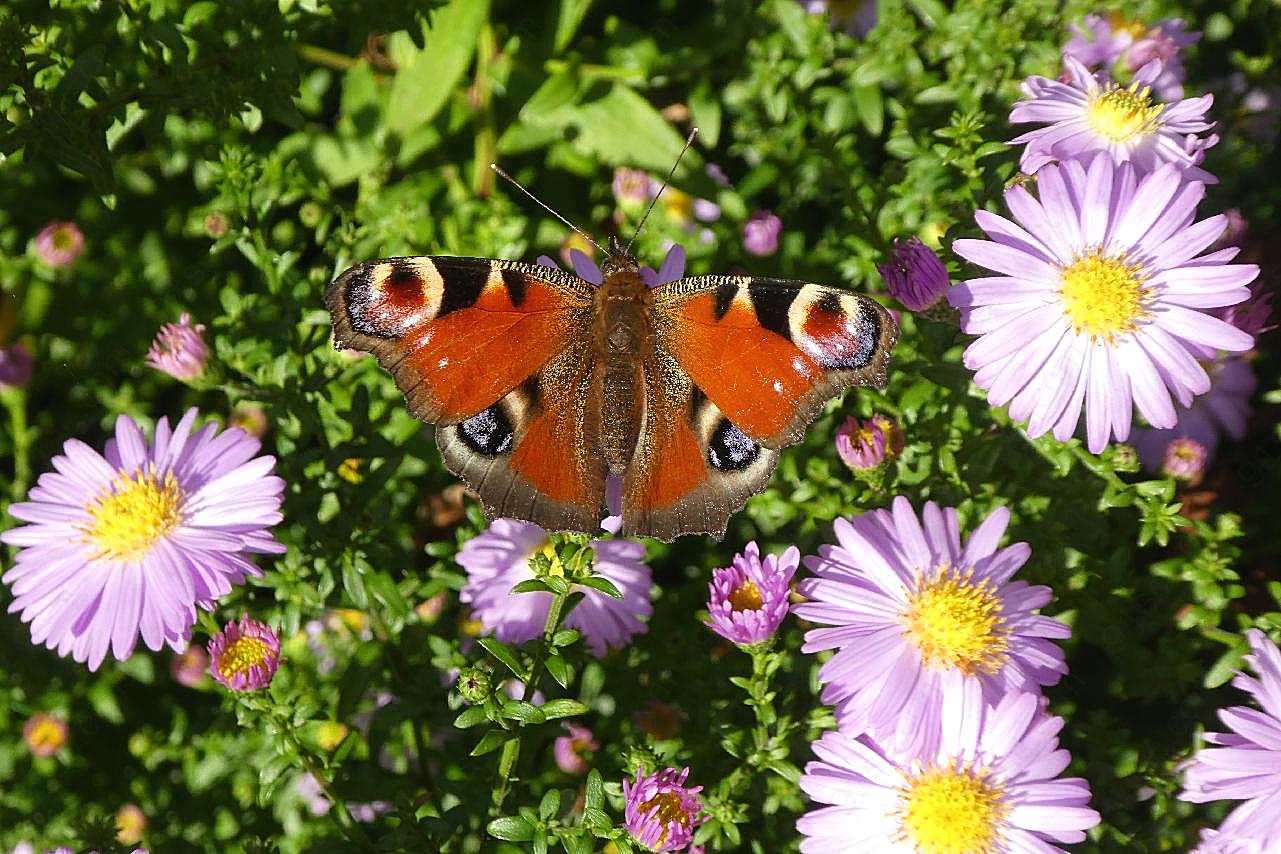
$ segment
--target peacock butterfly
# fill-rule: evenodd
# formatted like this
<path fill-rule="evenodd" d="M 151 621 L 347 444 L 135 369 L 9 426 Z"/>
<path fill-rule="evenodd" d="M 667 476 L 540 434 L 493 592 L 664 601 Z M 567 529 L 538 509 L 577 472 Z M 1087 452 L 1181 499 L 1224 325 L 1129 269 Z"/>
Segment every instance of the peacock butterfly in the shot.
<path fill-rule="evenodd" d="M 390 258 L 356 265 L 337 278 L 324 295 L 333 320 L 335 346 L 370 352 L 391 372 L 413 415 L 432 425 L 445 465 L 477 492 L 488 516 L 522 518 L 552 530 L 594 531 L 601 517 L 608 476 L 622 477 L 622 533 L 670 540 L 690 532 L 723 536 L 729 517 L 766 486 L 783 447 L 799 441 L 826 401 L 850 386 L 885 386 L 887 361 L 899 330 L 887 310 L 866 296 L 816 284 L 749 276 L 699 276 L 650 287 L 641 276 L 638 260 L 611 238 L 600 287 L 561 270 L 505 260 L 436 256 Z"/>

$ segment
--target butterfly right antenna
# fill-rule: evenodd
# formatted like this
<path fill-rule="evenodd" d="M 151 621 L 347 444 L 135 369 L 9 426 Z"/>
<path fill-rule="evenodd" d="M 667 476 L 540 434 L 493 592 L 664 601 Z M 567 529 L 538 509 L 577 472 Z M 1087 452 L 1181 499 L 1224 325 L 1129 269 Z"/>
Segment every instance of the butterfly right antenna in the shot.
<path fill-rule="evenodd" d="M 638 224 L 632 236 L 624 250 L 624 253 L 629 253 L 632 244 L 641 231 L 645 222 L 655 206 L 659 198 L 670 182 L 685 153 L 689 150 L 698 132 L 698 128 L 694 127 L 689 134 L 685 143 L 659 190 L 654 196 Z"/>

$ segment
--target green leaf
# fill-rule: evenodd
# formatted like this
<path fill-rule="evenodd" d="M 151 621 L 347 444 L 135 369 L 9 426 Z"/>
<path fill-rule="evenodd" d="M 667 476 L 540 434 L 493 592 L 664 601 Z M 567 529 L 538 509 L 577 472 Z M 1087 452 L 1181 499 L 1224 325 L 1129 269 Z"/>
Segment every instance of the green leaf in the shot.
<path fill-rule="evenodd" d="M 558 655 L 550 655 L 545 662 L 545 666 L 548 672 L 558 684 L 567 689 L 573 677 L 573 671 L 570 665 L 566 662 L 564 658 Z"/>
<path fill-rule="evenodd" d="M 854 102 L 861 122 L 868 132 L 874 136 L 879 136 L 882 132 L 884 124 L 884 108 L 880 86 L 860 86 L 853 89 Z"/>
<path fill-rule="evenodd" d="M 523 581 L 514 586 L 510 592 L 513 594 L 520 594 L 534 592 L 551 592 L 543 580 L 531 578 Z"/>
<path fill-rule="evenodd" d="M 361 568 L 356 560 L 343 560 L 342 565 L 342 579 L 344 589 L 356 607 L 362 609 L 368 607 L 368 598 L 361 572 Z"/>
<path fill-rule="evenodd" d="M 485 733 L 469 755 L 474 756 L 481 756 L 496 750 L 507 741 L 515 737 L 515 732 L 498 729 L 490 729 Z"/>
<path fill-rule="evenodd" d="M 600 810 L 604 802 L 604 788 L 603 779 L 598 769 L 593 768 L 588 775 L 585 786 L 585 809 L 590 810 Z"/>
<path fill-rule="evenodd" d="M 552 645 L 558 648 L 568 646 L 576 642 L 580 636 L 580 632 L 575 629 L 562 629 L 555 632 L 552 638 Z"/>
<path fill-rule="evenodd" d="M 487 711 L 484 705 L 478 705 L 467 708 L 454 719 L 454 727 L 460 729 L 466 729 L 485 721 L 488 717 Z"/>
<path fill-rule="evenodd" d="M 520 700 L 510 700 L 502 705 L 500 712 L 504 717 L 515 719 L 525 724 L 537 724 L 545 722 L 548 718 L 547 714 L 540 708 L 528 702 Z"/>
<path fill-rule="evenodd" d="M 418 50 L 406 32 L 394 33 L 389 40 L 388 53 L 398 70 L 392 84 L 387 109 L 386 126 L 389 131 L 403 137 L 410 131 L 433 120 L 444 106 L 470 64 L 481 28 L 488 20 L 489 0 L 454 0 L 432 14 L 429 27 L 424 29 L 424 47 Z"/>
<path fill-rule="evenodd" d="M 561 799 L 559 790 L 555 789 L 549 789 L 541 799 L 538 810 L 539 816 L 543 821 L 547 821 L 554 817 L 560 809 Z"/>
<path fill-rule="evenodd" d="M 508 645 L 492 637 L 480 637 L 477 642 L 496 659 L 510 670 L 513 674 L 522 679 L 527 679 L 527 673 L 520 663 L 514 650 Z"/>
<path fill-rule="evenodd" d="M 558 10 L 555 33 L 553 43 L 553 53 L 558 54 L 565 49 L 576 33 L 592 4 L 592 0 L 561 0 Z"/>
<path fill-rule="evenodd" d="M 514 842 L 521 842 L 528 841 L 533 838 L 534 829 L 527 820 L 519 816 L 504 816 L 491 821 L 486 828 L 489 835 L 497 839 Z"/>
<path fill-rule="evenodd" d="M 623 600 L 623 595 L 613 583 L 603 576 L 591 576 L 577 581 L 578 584 L 598 590 L 618 600 Z"/>
<path fill-rule="evenodd" d="M 563 698 L 549 701 L 539 708 L 547 720 L 569 717 L 584 714 L 590 711 L 590 707 L 576 700 Z"/>
<path fill-rule="evenodd" d="M 627 164 L 664 173 L 671 168 L 685 141 L 650 103 L 633 89 L 621 83 L 615 83 L 603 97 L 581 105 L 573 120 L 579 133 L 576 145 L 608 164 Z M 692 151 L 684 158 L 683 165 L 690 170 L 699 165 L 697 154 Z"/>

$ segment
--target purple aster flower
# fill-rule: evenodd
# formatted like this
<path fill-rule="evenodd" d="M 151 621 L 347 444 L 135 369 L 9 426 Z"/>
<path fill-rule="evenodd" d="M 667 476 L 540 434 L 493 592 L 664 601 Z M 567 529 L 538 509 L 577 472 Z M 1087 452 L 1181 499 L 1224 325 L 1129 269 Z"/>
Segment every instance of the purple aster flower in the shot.
<path fill-rule="evenodd" d="M 1044 168 L 1038 176 L 1039 201 L 1018 184 L 1004 194 L 1017 222 L 980 210 L 975 219 L 992 240 L 955 240 L 953 250 L 966 259 L 1003 275 L 965 281 L 949 290 L 950 303 L 960 309 L 962 330 L 981 337 L 965 350 L 964 361 L 993 406 L 1010 405 L 1011 419 L 1028 422 L 1027 431 L 1033 438 L 1051 430 L 1061 442 L 1071 437 L 1085 407 L 1088 448 L 1098 454 L 1111 437 L 1128 438 L 1134 406 L 1154 427 L 1172 428 L 1178 420 L 1170 393 L 1185 407 L 1211 387 L 1210 379 L 1198 360 L 1212 350 L 1243 351 L 1253 346 L 1253 338 L 1203 310 L 1236 304 L 1251 295 L 1247 285 L 1258 275 L 1258 266 L 1228 264 L 1235 248 L 1196 257 L 1221 233 L 1226 219 L 1221 215 L 1194 223 L 1196 205 L 1204 194 L 1204 184 L 1188 180 L 1171 164 L 1141 177 L 1130 164 L 1115 165 L 1109 157 L 1097 154 L 1087 165 L 1076 160 Z"/>
<path fill-rule="evenodd" d="M 678 772 L 674 767 L 645 777 L 639 767 L 634 781 L 622 780 L 625 802 L 625 826 L 634 839 L 649 850 L 656 852 L 681 851 L 691 844 L 694 830 L 708 819 L 702 814 L 703 804 L 698 794 L 703 786 L 687 787 L 684 784 L 689 772 L 688 767 Z"/>
<path fill-rule="evenodd" d="M 1199 803 L 1220 800 L 1243 800 L 1219 826 L 1219 834 L 1255 841 L 1263 852 L 1281 851 L 1281 650 L 1262 632 L 1254 628 L 1245 634 L 1253 654 L 1244 657 L 1257 675 L 1257 680 L 1239 672 L 1232 682 L 1233 686 L 1252 695 L 1260 708 L 1236 706 L 1219 710 L 1219 719 L 1232 732 L 1203 734 L 1207 744 L 1185 765 L 1183 800 Z"/>
<path fill-rule="evenodd" d="M 1051 640 L 1070 637 L 1070 627 L 1055 619 L 1033 613 L 1051 601 L 1051 588 L 1010 580 L 1032 553 L 1026 542 L 996 548 L 1011 518 L 1008 508 L 995 509 L 962 546 L 956 510 L 928 502 L 919 520 L 907 498 L 898 496 L 889 510 L 873 510 L 857 518 L 835 520 L 836 546 L 820 546 L 819 555 L 804 562 L 817 577 L 802 581 L 797 591 L 811 601 L 792 606 L 797 617 L 829 627 L 808 631 L 802 651 L 838 650 L 820 669 L 824 703 L 840 703 L 837 713 L 842 730 L 867 731 L 882 742 L 901 738 L 910 748 L 920 747 L 940 732 L 939 715 L 946 697 L 967 685 L 977 685 L 991 704 L 1009 692 L 1038 691 L 1040 686 L 1056 684 L 1067 669 L 1062 650 Z"/>
<path fill-rule="evenodd" d="M 1084 831 L 1100 823 L 1098 813 L 1089 808 L 1090 790 L 1084 778 L 1057 778 L 1071 760 L 1067 751 L 1059 748 L 1057 736 L 1064 720 L 1040 712 L 1036 693 L 1005 694 L 995 706 L 984 703 L 978 690 L 965 690 L 948 697 L 939 720 L 941 735 L 936 746 L 898 754 L 869 738 L 841 731 L 825 733 L 813 746 L 819 760 L 808 763 L 799 785 L 815 802 L 829 805 L 800 816 L 796 827 L 805 837 L 799 848 L 805 854 L 917 854 L 929 852 L 1064 852 L 1056 843 L 1079 843 L 1086 838 Z"/>
<path fill-rule="evenodd" d="M 35 239 L 37 255 L 41 261 L 55 268 L 66 267 L 75 261 L 83 251 L 86 239 L 74 221 L 52 221 L 40 230 Z"/>
<path fill-rule="evenodd" d="M 115 438 L 107 442 L 103 456 L 75 438 L 64 443 L 64 455 L 53 458 L 54 472 L 43 474 L 25 502 L 9 506 L 11 515 L 30 524 L 2 532 L 0 541 L 22 548 L 4 579 L 15 596 L 8 609 L 30 624 L 32 640 L 97 669 L 109 650 L 120 661 L 132 654 L 139 633 L 148 648 L 158 650 L 164 643 L 180 651 L 196 618 L 196 607 L 211 611 L 216 600 L 249 575 L 262 575 L 247 553 L 281 554 L 285 551 L 268 530 L 283 518 L 279 510 L 284 481 L 272 475 L 274 457 L 256 457 L 261 444 L 234 427 L 219 434 L 214 423 L 192 432 L 198 412 L 193 407 L 172 430 L 166 418 L 160 418 L 150 447 L 138 425 L 126 415 L 117 418 Z"/>
<path fill-rule="evenodd" d="M 912 237 L 905 241 L 896 239 L 889 263 L 878 265 L 878 270 L 896 300 L 911 311 L 918 312 L 932 307 L 943 299 L 950 284 L 946 268 L 936 254 L 918 238 Z"/>
<path fill-rule="evenodd" d="M 1071 25 L 1075 34 L 1063 48 L 1063 57 L 1074 59 L 1092 70 L 1099 69 L 1110 70 L 1119 63 L 1124 70 L 1135 71 L 1155 59 L 1162 63 L 1161 73 L 1152 82 L 1152 89 L 1161 99 L 1172 100 L 1182 96 L 1184 75 L 1181 51 L 1201 38 L 1200 32 L 1186 32 L 1186 24 L 1180 19 L 1170 19 L 1158 22 L 1150 28 L 1138 21 L 1129 20 L 1116 11 L 1105 15 L 1087 15 L 1084 20 L 1085 26 Z"/>
<path fill-rule="evenodd" d="M 182 685 L 189 687 L 197 687 L 204 682 L 210 667 L 210 657 L 204 648 L 194 644 L 188 646 L 186 650 L 174 656 L 170 663 L 170 671 L 173 678 Z"/>
<path fill-rule="evenodd" d="M 1206 467 L 1207 453 L 1205 447 L 1195 440 L 1186 438 L 1175 438 L 1166 445 L 1160 472 L 1177 480 L 1193 483 L 1199 481 Z"/>
<path fill-rule="evenodd" d="M 69 728 L 67 723 L 61 716 L 45 713 L 35 713 L 23 725 L 23 738 L 29 750 L 34 756 L 47 757 L 55 755 L 67 743 Z"/>
<path fill-rule="evenodd" d="M 638 207 L 649 201 L 653 195 L 653 182 L 647 173 L 642 170 L 625 167 L 617 167 L 614 173 L 612 188 L 616 201 L 621 205 L 629 205 Z"/>
<path fill-rule="evenodd" d="M 842 30 L 851 36 L 864 39 L 877 23 L 877 0 L 798 0 L 807 12 L 814 14 L 827 14 L 829 18 L 829 26 L 833 29 Z"/>
<path fill-rule="evenodd" d="M 1218 316 L 1255 339 L 1261 335 L 1276 328 L 1276 324 L 1270 323 L 1272 316 L 1272 293 L 1263 291 L 1261 282 L 1257 281 L 1250 288 L 1250 299 L 1217 312 Z"/>
<path fill-rule="evenodd" d="M 1105 151 L 1115 162 L 1132 162 L 1141 172 L 1149 172 L 1166 163 L 1179 167 L 1187 178 L 1213 184 L 1217 179 L 1197 166 L 1205 150 L 1217 142 L 1217 136 L 1198 136 L 1214 126 L 1204 118 L 1213 101 L 1212 94 L 1168 103 L 1152 100 L 1150 86 L 1162 69 L 1156 60 L 1140 68 L 1127 88 L 1110 81 L 1104 72 L 1096 76 L 1070 56 L 1065 59 L 1067 82 L 1062 82 L 1038 76 L 1029 77 L 1021 86 L 1028 98 L 1013 105 L 1009 121 L 1047 123 L 1046 127 L 1038 128 L 1011 140 L 1011 144 L 1027 144 L 1020 158 L 1020 168 L 1031 175 L 1053 161 L 1063 161 Z"/>
<path fill-rule="evenodd" d="M 14 343 L 6 346 L 0 346 L 0 390 L 7 387 L 14 388 L 25 386 L 29 381 L 33 372 L 33 359 L 29 350 L 22 343 Z"/>
<path fill-rule="evenodd" d="M 206 327 L 202 324 L 191 325 L 191 315 L 183 312 L 178 323 L 167 323 L 162 325 L 145 358 L 148 365 L 181 381 L 187 382 L 199 377 L 204 370 L 210 352 L 203 337 Z"/>
<path fill-rule="evenodd" d="M 568 734 L 555 739 L 553 749 L 555 762 L 560 769 L 568 774 L 581 775 L 589 769 L 588 760 L 593 752 L 599 749 L 599 744 L 595 741 L 591 729 L 572 723 L 565 723 L 564 726 Z"/>
<path fill-rule="evenodd" d="M 267 686 L 278 668 L 280 660 L 280 645 L 278 637 L 267 624 L 250 618 L 245 613 L 238 624 L 234 620 L 227 623 L 223 631 L 213 635 L 208 644 L 208 652 L 211 662 L 210 671 L 216 680 L 234 692 L 251 692 Z"/>
<path fill-rule="evenodd" d="M 1145 468 L 1153 472 L 1166 471 L 1170 449 L 1182 441 L 1191 442 L 1200 447 L 1203 453 L 1202 468 L 1212 462 L 1220 443 L 1225 436 L 1237 442 L 1245 437 L 1251 410 L 1250 400 L 1257 387 L 1257 380 L 1249 361 L 1241 356 L 1231 355 L 1200 362 L 1212 380 L 1209 391 L 1195 399 L 1189 408 L 1179 412 L 1177 422 L 1173 427 L 1161 429 L 1137 427 L 1131 439 Z"/>
<path fill-rule="evenodd" d="M 782 225 L 781 220 L 774 214 L 767 210 L 758 210 L 746 221 L 743 227 L 743 240 L 745 249 L 751 254 L 759 256 L 768 256 L 777 251 Z"/>
<path fill-rule="evenodd" d="M 799 565 L 800 553 L 795 546 L 790 547 L 780 556 L 768 555 L 762 561 L 757 544 L 753 541 L 747 544 L 742 553 L 735 556 L 730 567 L 715 569 L 709 587 L 708 607 L 710 618 L 705 624 L 726 639 L 742 647 L 770 640 L 789 611 L 790 583 Z"/>
<path fill-rule="evenodd" d="M 543 528 L 528 522 L 502 518 L 494 520 L 485 531 L 465 543 L 456 560 L 467 572 L 467 581 L 460 594 L 460 601 L 470 605 L 486 631 L 504 642 L 519 643 L 541 636 L 550 606 L 550 592 L 510 593 L 514 585 L 534 577 L 529 563 L 535 553 L 550 549 L 549 535 Z M 608 647 L 621 648 L 627 645 L 633 635 L 647 631 L 641 619 L 653 613 L 649 594 L 652 585 L 650 569 L 643 562 L 644 546 L 630 540 L 592 540 L 591 545 L 595 553 L 594 572 L 612 582 L 625 597 L 620 601 L 592 588 L 574 586 L 587 597 L 565 618 L 564 626 L 580 630 L 592 655 L 603 658 Z"/>
<path fill-rule="evenodd" d="M 881 414 L 877 414 L 863 422 L 849 416 L 837 432 L 835 443 L 840 458 L 854 472 L 875 471 L 898 456 L 906 443 L 901 429 L 895 421 Z"/>

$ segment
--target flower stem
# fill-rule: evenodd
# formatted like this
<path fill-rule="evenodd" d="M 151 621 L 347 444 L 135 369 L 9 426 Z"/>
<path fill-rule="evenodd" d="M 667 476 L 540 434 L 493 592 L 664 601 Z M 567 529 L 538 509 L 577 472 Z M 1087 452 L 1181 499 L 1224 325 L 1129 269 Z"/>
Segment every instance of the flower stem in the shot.
<path fill-rule="evenodd" d="M 25 495 L 31 478 L 30 456 L 31 438 L 26 416 L 26 391 L 19 388 L 4 391 L 0 395 L 9 411 L 11 427 L 14 463 L 14 473 L 11 485 L 13 500 L 20 501 Z"/>

